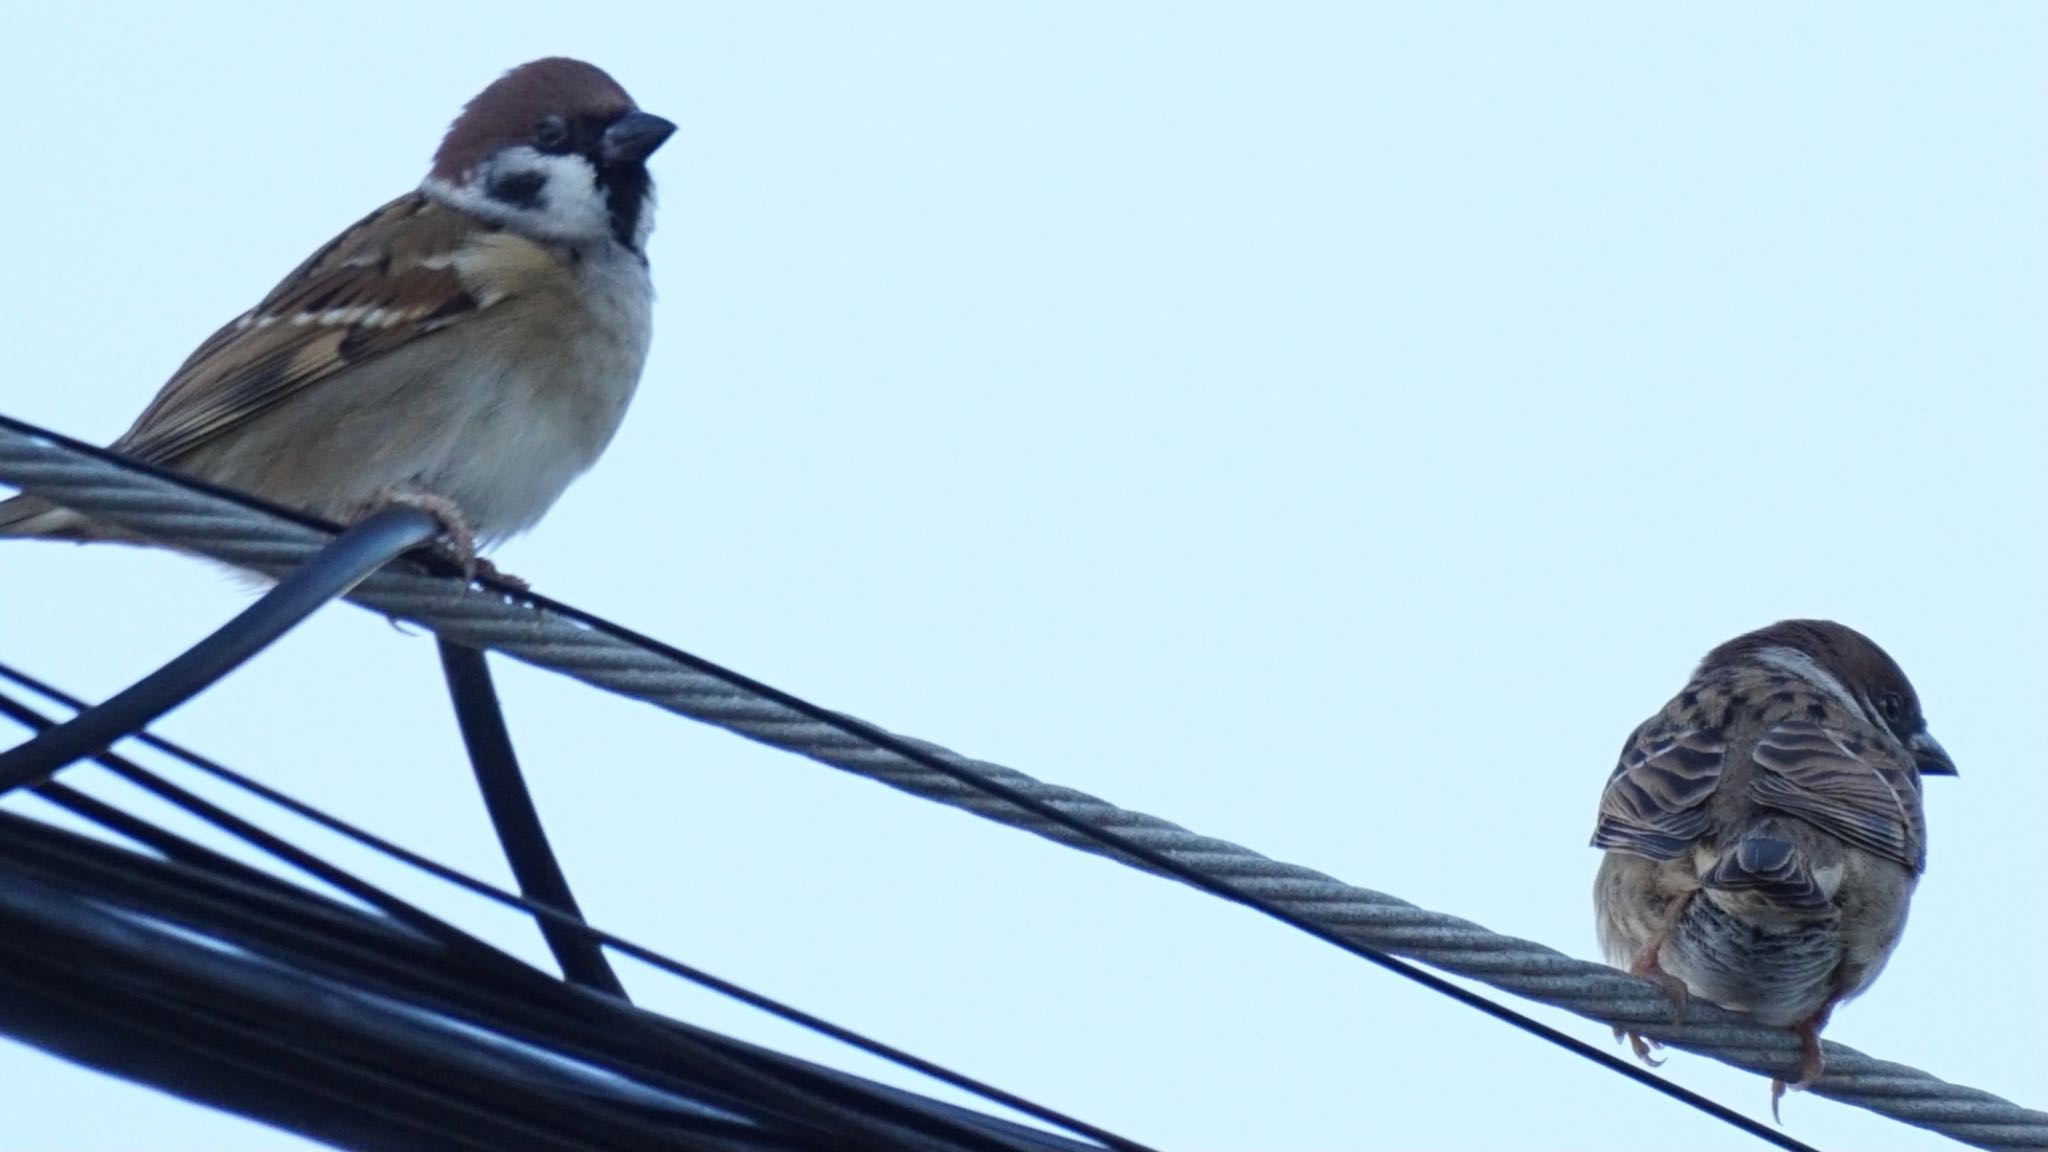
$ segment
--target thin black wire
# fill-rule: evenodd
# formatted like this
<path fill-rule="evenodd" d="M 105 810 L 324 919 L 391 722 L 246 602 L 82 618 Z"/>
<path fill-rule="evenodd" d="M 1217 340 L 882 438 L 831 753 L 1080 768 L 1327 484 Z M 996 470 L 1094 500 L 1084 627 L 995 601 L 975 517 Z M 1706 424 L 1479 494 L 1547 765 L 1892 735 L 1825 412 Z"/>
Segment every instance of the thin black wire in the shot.
<path fill-rule="evenodd" d="M 1403 960 L 1366 945 L 1117 832 L 1099 826 L 1019 790 L 953 764 L 869 723 L 831 710 L 580 609 L 529 592 L 525 595 L 536 605 L 719 680 L 741 692 L 777 704 L 876 748 L 899 756 L 1068 829 L 1205 892 L 1256 911 L 1613 1071 L 1789 1152 L 1819 1152 L 1815 1147 L 1635 1064 Z"/>
<path fill-rule="evenodd" d="M 48 777 L 65 766 L 104 749 L 186 701 L 238 667 L 327 602 L 337 598 L 398 555 L 433 537 L 441 530 L 436 520 L 417 508 L 396 506 L 382 509 L 342 533 L 237 616 L 159 668 L 97 706 L 0 754 L 0 793 Z"/>
<path fill-rule="evenodd" d="M 0 755 L 0 793 L 51 774 L 141 728 L 220 679 L 317 610 L 396 557 L 437 534 L 441 525 L 419 508 L 396 506 L 383 509 L 347 529 L 298 566 L 259 600 L 186 651 L 114 697 Z M 441 652 L 452 699 L 485 803 L 523 892 L 580 917 L 566 879 L 553 854 L 519 770 L 482 654 L 442 641 Z M 541 931 L 568 979 L 624 999 L 627 994 L 597 945 L 543 920 Z"/>
<path fill-rule="evenodd" d="M 536 972 L 525 962 L 445 923 L 422 909 L 371 884 L 109 750 L 93 754 L 96 762 L 126 781 L 383 913 L 395 922 L 436 941 L 483 970 L 515 977 Z M 0 694 L 0 713 L 34 731 L 55 731 L 57 723 L 10 698 Z M 0 665 L 0 674 L 32 688 L 31 680 Z M 71 808 L 63 790 L 47 798 Z M 36 784 L 38 789 L 59 788 L 53 780 Z M 96 819 L 88 811 L 72 808 L 77 814 Z M 50 696 L 69 707 L 77 707 L 59 697 Z M 114 828 L 127 836 L 127 829 Z"/>
<path fill-rule="evenodd" d="M 143 730 L 134 740 L 363 846 L 500 905 L 583 934 L 644 963 L 849 1046 L 1007 1108 L 1091 1139 L 1116 1152 L 1154 1152 L 1147 1146 L 865 1036 L 738 985 L 561 912 L 552 907 L 500 889 L 325 812 L 172 741 Z M 0 660 L 0 677 L 75 711 L 88 707 L 85 702 Z M 23 711 L 0 695 L 0 710 L 23 720 Z M 126 766 L 139 774 L 148 772 L 132 764 Z"/>
<path fill-rule="evenodd" d="M 588 612 L 485 576 L 479 581 L 497 593 L 513 596 L 825 725 L 877 749 L 891 753 L 1067 829 L 1200 890 L 1251 909 L 1584 1058 L 1790 1152 L 1818 1152 L 1812 1146 L 1615 1055 L 1327 927 L 1112 830 L 1101 827 L 1011 787 L 951 763 L 873 725 L 836 712 Z M 208 485 L 192 485 L 185 477 L 149 467 L 138 469 L 128 458 L 1 415 L 0 424 L 125 468 L 150 472 L 182 486 L 198 487 L 249 507 L 268 508 L 267 503 Z M 302 512 L 289 518 L 305 524 Z"/>
<path fill-rule="evenodd" d="M 522 774 L 483 651 L 440 639 L 437 644 L 448 688 L 483 801 L 523 897 L 558 910 L 580 925 L 585 920 L 551 845 Z M 586 933 L 543 918 L 538 927 L 567 980 L 625 1001 L 630 999 L 599 944 Z"/>
<path fill-rule="evenodd" d="M 330 598 L 360 576 L 360 569 L 383 563 L 372 551 L 378 538 L 393 537 L 391 522 L 414 512 L 405 510 L 335 540 L 298 571 L 315 570 L 303 579 L 287 581 L 284 587 L 145 680 L 101 707 L 121 722 L 136 723 L 192 695 L 323 603 L 321 588 Z M 147 771 L 102 747 L 95 757 L 121 776 L 231 834 L 426 931 L 457 951 L 488 962 L 481 972 L 510 967 L 514 978 L 546 979 L 529 967 L 436 920 Z M 759 1069 L 748 1073 L 750 1084 L 777 1092 L 846 1137 L 869 1127 L 862 1111 L 874 1108 L 874 1102 L 851 1097 L 824 1113 L 818 1112 L 817 1093 L 846 1096 L 846 1091 L 831 1081 L 812 1084 L 809 1096 L 786 1085 L 764 1083 Z M 62 726 L 0 696 L 0 714 L 10 715 L 39 734 L 28 743 L 43 749 L 63 741 L 50 739 L 52 733 L 103 742 L 129 733 L 106 734 L 94 721 L 103 709 L 87 709 Z M 92 819 L 94 815 L 78 798 L 45 779 L 35 786 L 48 798 Z M 937 1118 L 959 1141 L 980 1142 L 983 1136 L 951 1119 Z M 458 684 L 458 705 L 467 728 L 474 729 L 477 709 L 473 683 L 466 707 Z M 935 1123 L 933 1116 L 896 1108 L 913 1125 Z M 909 1136 L 878 1131 L 872 1134 L 894 1147 Z M 596 944 L 579 936 L 586 949 L 610 975 Z M 543 929 L 554 936 L 566 935 L 560 923 L 542 919 Z M 43 775 L 74 760 L 37 764 Z M 502 815 L 503 804 L 493 803 L 493 816 Z M 500 742 L 509 746 L 499 717 Z M 392 539 L 398 547 L 410 546 L 404 539 Z M 504 799 L 486 789 L 490 800 Z"/>
<path fill-rule="evenodd" d="M 420 945 L 438 941 L 369 922 L 384 931 L 365 937 L 363 920 L 315 923 L 322 901 L 286 885 L 285 902 L 257 908 L 188 877 L 152 875 L 121 866 L 130 882 L 112 890 L 94 876 L 104 877 L 104 867 L 74 856 L 56 865 L 67 886 L 80 878 L 94 894 L 89 901 L 111 901 L 199 931 L 215 939 L 277 957 L 281 951 L 330 974 L 339 967 L 348 980 L 383 985 L 384 995 L 570 1055 L 687 1096 L 708 1089 L 712 1103 L 833 1137 L 842 1147 L 907 1152 L 912 1148 L 973 1146 L 991 1151 L 1015 1148 L 970 1122 L 946 1108 L 870 1085 L 779 1056 L 767 1056 L 742 1043 L 660 1019 L 657 1025 L 626 1006 L 578 1010 L 561 995 L 572 987 L 522 964 L 523 982 L 477 979 L 489 974 L 444 949 L 429 967 L 421 967 Z M 216 879 L 243 890 L 249 867 L 229 861 Z M 931 1145 L 933 1127 L 947 1131 L 956 1144 Z M 25 838 L 19 829 L 6 838 L 11 851 Z M 680 1079 L 669 1071 L 673 1063 L 692 1069 Z M 259 1024 L 255 1026 L 264 1044 L 276 1039 Z M 564 1027 L 577 1026 L 575 1038 L 564 1040 Z M 81 845 L 92 855 L 112 850 Z"/>
<path fill-rule="evenodd" d="M 869 1132 L 869 1113 L 878 1108 L 912 1124 L 940 1123 L 951 1129 L 954 1138 L 964 1143 L 994 1149 L 1008 1147 L 999 1140 L 988 1136 L 971 1126 L 963 1126 L 958 1119 L 874 1098 L 872 1092 L 858 1086 L 852 1087 L 835 1079 L 799 1069 L 805 1083 L 792 1092 L 790 1085 L 780 1083 L 778 1078 L 787 1078 L 792 1070 L 781 1062 L 763 1065 L 762 1061 L 743 1052 L 729 1051 L 729 1044 L 723 1050 L 697 1052 L 699 1060 L 714 1060 L 722 1065 L 729 1081 L 734 1069 L 742 1070 L 747 1078 L 736 1083 L 756 1093 L 766 1090 L 776 1093 L 776 1098 L 785 1105 L 793 1103 L 812 1124 L 825 1123 L 837 1134 L 848 1139 L 863 1132 L 884 1138 L 887 1147 L 908 1149 L 903 1133 Z M 250 837 L 242 829 L 254 827 L 229 816 L 225 822 L 220 819 L 221 810 L 199 800 L 145 769 L 111 752 L 102 752 L 97 758 L 98 762 L 136 783 L 149 787 L 163 798 L 273 854 L 275 841 L 257 829 L 261 840 Z M 505 961 L 516 970 L 509 974 L 516 980 L 523 978 L 539 982 L 500 983 L 506 992 L 524 1003 L 565 985 L 506 955 Z M 447 870 L 461 884 L 501 902 L 566 925 L 576 925 L 588 933 L 592 930 L 550 909 L 544 909 L 525 900 L 499 892 L 452 870 Z M 495 959 L 495 949 L 449 925 L 429 919 L 432 930 L 425 935 L 443 944 L 472 945 L 470 952 L 482 952 L 485 960 Z M 29 727 L 43 727 L 54 723 L 29 708 L 0 693 L 0 711 Z M 1054 1124 L 1066 1123 L 1078 1132 L 1094 1135 L 1091 1126 L 1064 1118 L 1059 1113 L 1025 1102 L 1015 1105 Z M 305 807 L 301 814 L 341 831 L 348 829 L 347 825 L 313 809 L 292 802 L 285 805 L 295 811 Z M 63 788 L 52 781 L 34 786 L 38 793 L 92 819 L 97 815 L 65 802 L 63 797 L 47 795 L 52 790 Z M 1112 1148 L 1134 1152 L 1150 1152 L 1141 1145 L 1110 1135 L 1106 1143 Z M 945 1074 L 940 1070 L 940 1077 L 973 1092 L 975 1082 L 962 1077 Z M 837 1098 L 841 1102 L 822 1114 L 814 1098 L 819 1095 Z M 224 860 L 225 867 L 239 880 L 247 874 L 247 866 Z M 313 859 L 315 875 L 327 880 L 332 867 Z M 1 668 L 2 673 L 34 688 L 33 678 Z M 175 753 L 200 768 L 202 759 L 169 745 Z M 220 777 L 234 783 L 234 772 L 222 769 Z M 1011 1105 L 1012 1100 L 995 1091 L 996 1102 Z M 287 861 L 297 864 L 302 853 L 293 850 Z M 470 969 L 473 985 L 475 973 L 492 971 L 487 967 L 483 969 Z M 47 695 L 61 701 L 62 695 L 51 690 Z M 298 896 L 298 890 L 284 886 L 288 894 Z M 192 849 L 202 853 L 208 851 L 191 844 Z M 889 1050 L 882 1049 L 876 1053 L 887 1057 Z M 859 1147 L 873 1147 L 872 1143 L 861 1143 Z M 647 952 L 633 945 L 632 951 Z M 145 734 L 141 738 L 158 743 Z M 456 948 L 458 958 L 465 949 Z M 768 1082 L 763 1082 L 764 1066 Z M 919 1065 L 912 1057 L 912 1068 Z M 367 833 L 361 836 L 374 841 Z M 646 958 L 656 958 L 648 952 Z"/>

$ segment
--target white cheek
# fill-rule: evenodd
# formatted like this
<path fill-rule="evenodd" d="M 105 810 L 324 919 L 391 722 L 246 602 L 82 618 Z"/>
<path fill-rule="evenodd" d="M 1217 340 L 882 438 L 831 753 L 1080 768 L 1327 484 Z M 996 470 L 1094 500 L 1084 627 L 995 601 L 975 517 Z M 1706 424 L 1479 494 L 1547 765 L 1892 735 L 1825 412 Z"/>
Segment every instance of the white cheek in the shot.
<path fill-rule="evenodd" d="M 523 234 L 566 241 L 592 240 L 609 234 L 610 214 L 592 164 L 583 156 L 544 154 L 523 145 L 500 151 L 480 164 L 467 183 L 458 186 L 430 178 L 424 188 L 434 197 L 479 216 L 502 223 Z M 509 203 L 487 194 L 493 180 L 533 173 L 541 177 L 540 187 L 532 206 Z"/>

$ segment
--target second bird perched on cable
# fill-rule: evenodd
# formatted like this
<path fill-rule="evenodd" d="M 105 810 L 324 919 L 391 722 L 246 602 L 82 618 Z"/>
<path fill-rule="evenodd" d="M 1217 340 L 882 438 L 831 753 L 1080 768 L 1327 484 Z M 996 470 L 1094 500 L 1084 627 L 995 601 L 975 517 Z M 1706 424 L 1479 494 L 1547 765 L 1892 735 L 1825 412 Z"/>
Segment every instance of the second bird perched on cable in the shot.
<path fill-rule="evenodd" d="M 381 207 L 315 252 L 257 305 L 202 343 L 113 447 L 135 457 L 333 519 L 352 520 L 386 502 L 415 503 L 441 519 L 456 557 L 470 564 L 477 544 L 501 540 L 531 527 L 608 445 L 637 386 L 650 341 L 652 292 L 644 246 L 652 227 L 652 183 L 643 162 L 674 132 L 673 123 L 642 111 L 607 73 L 582 61 L 551 57 L 514 68 L 470 102 L 449 129 L 420 188 Z M 0 502 L 0 536 L 134 540 L 134 535 L 30 496 Z"/>
<path fill-rule="evenodd" d="M 1610 962 L 1666 985 L 1682 1009 L 1688 994 L 1799 1033 L 1803 1052 L 1790 1084 L 1805 1088 L 1823 1072 L 1819 1034 L 1835 1006 L 1869 987 L 1899 939 L 1927 851 L 1920 775 L 1954 775 L 1955 766 L 1927 730 L 1919 699 L 1900 667 L 1870 639 L 1833 621 L 1792 620 L 1744 635 L 1709 652 L 1681 693 L 1632 734 L 1602 796 L 1593 845 L 1606 850 L 1595 886 L 1598 935 Z M 1773 1081 L 1773 1110 L 1788 1080 Z M 1648 1044 L 1632 1036 L 1638 1055 L 1648 1058 Z"/>

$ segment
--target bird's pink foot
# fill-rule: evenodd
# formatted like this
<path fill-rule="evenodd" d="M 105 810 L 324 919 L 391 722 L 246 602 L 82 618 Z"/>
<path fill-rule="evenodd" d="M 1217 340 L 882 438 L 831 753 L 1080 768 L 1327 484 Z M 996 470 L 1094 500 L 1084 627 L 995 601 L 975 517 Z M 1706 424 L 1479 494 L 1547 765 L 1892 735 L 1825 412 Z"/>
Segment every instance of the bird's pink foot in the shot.
<path fill-rule="evenodd" d="M 478 556 L 475 535 L 458 505 L 447 497 L 411 489 L 391 489 L 381 494 L 367 506 L 369 511 L 394 506 L 414 508 L 432 517 L 441 526 L 442 536 L 436 549 L 458 566 L 467 580 L 481 576 L 497 580 L 523 590 L 529 586 L 525 580 L 500 571 L 488 560 Z"/>
<path fill-rule="evenodd" d="M 1651 981 L 1663 990 L 1672 1003 L 1672 1024 L 1675 1028 L 1685 1023 L 1689 1007 L 1689 990 L 1682 980 L 1663 969 L 1659 958 L 1663 944 L 1684 909 L 1687 897 L 1676 901 L 1658 933 L 1639 951 L 1629 969 L 1632 974 Z M 1614 1032 L 1618 1040 L 1626 1036 L 1636 1057 L 1645 1064 L 1654 1067 L 1661 1066 L 1664 1061 L 1651 1054 L 1662 1045 L 1638 1033 L 1617 1027 Z"/>
<path fill-rule="evenodd" d="M 1630 968 L 1631 973 L 1656 983 L 1672 1002 L 1672 1015 L 1671 1024 L 1675 1027 L 1684 1025 L 1688 1015 L 1690 994 L 1688 987 L 1682 980 L 1663 969 L 1658 963 L 1656 949 L 1650 949 Z"/>
<path fill-rule="evenodd" d="M 1825 1069 L 1825 1061 L 1820 1040 L 1820 1033 L 1827 1023 L 1833 1006 L 1831 1001 L 1806 1020 L 1793 1027 L 1801 1042 L 1801 1055 L 1792 1080 L 1773 1078 L 1771 1086 L 1771 1102 L 1774 1120 L 1781 1122 L 1778 1105 L 1788 1089 L 1803 1091 L 1819 1080 Z"/>
<path fill-rule="evenodd" d="M 1685 1022 L 1689 1006 L 1689 991 L 1683 981 L 1663 970 L 1656 962 L 1656 948 L 1647 950 L 1630 969 L 1631 973 L 1657 983 L 1671 1000 L 1673 1008 L 1671 1024 L 1675 1027 Z M 1638 1033 L 1618 1027 L 1614 1029 L 1617 1039 L 1626 1036 L 1636 1057 L 1647 1065 L 1654 1067 L 1661 1066 L 1665 1061 L 1651 1054 L 1662 1045 Z"/>
<path fill-rule="evenodd" d="M 1644 1064 L 1651 1067 L 1661 1067 L 1666 1061 L 1652 1053 L 1662 1045 L 1640 1034 L 1618 1026 L 1613 1029 L 1616 1040 L 1626 1039 L 1636 1057 Z"/>
<path fill-rule="evenodd" d="M 423 512 L 434 519 L 441 529 L 440 548 L 464 569 L 465 574 L 473 574 L 476 562 L 476 544 L 474 534 L 458 505 L 448 498 L 419 490 L 399 488 L 383 491 L 365 506 L 365 515 L 388 507 L 407 507 Z"/>
<path fill-rule="evenodd" d="M 530 587 L 529 582 L 515 575 L 501 571 L 489 560 L 477 556 L 474 560 L 474 574 L 478 577 L 496 580 L 519 591 L 527 591 Z"/>

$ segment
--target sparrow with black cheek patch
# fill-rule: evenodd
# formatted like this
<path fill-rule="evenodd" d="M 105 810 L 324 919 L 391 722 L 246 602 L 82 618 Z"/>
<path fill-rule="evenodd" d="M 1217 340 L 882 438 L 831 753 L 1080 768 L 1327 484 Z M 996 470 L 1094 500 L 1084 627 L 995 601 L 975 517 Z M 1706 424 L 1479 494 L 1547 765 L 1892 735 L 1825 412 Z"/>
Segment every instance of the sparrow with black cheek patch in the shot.
<path fill-rule="evenodd" d="M 1920 775 L 1955 775 L 1955 766 L 1927 730 L 1917 695 L 1899 666 L 1871 640 L 1837 622 L 1794 620 L 1747 634 L 1710 651 L 1682 692 L 1631 735 L 1602 795 L 1593 846 L 1607 850 L 1594 884 L 1598 937 L 1610 963 L 1659 982 L 1672 992 L 1681 1019 L 1688 994 L 1799 1034 L 1803 1053 L 1790 1085 L 1808 1087 L 1824 1070 L 1819 1035 L 1834 1007 L 1870 986 L 1898 942 L 1927 853 Z M 1788 1081 L 1776 1078 L 1771 1089 L 1774 1115 Z M 1631 1034 L 1637 1056 L 1649 1060 L 1649 1044 Z"/>
<path fill-rule="evenodd" d="M 200 344 L 113 448 L 138 458 L 335 520 L 352 520 L 391 501 L 421 505 L 443 522 L 457 557 L 470 564 L 477 544 L 497 542 L 531 527 L 608 445 L 634 393 L 649 346 L 652 290 L 644 247 L 652 226 L 651 180 L 643 162 L 675 131 L 671 122 L 641 111 L 609 74 L 580 60 L 550 57 L 512 69 L 469 103 L 449 129 L 420 188 L 381 207 L 315 252 L 256 306 Z M 25 495 L 0 503 L 0 536 L 136 540 L 134 535 Z"/>

